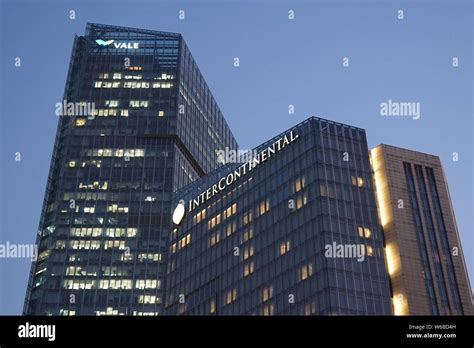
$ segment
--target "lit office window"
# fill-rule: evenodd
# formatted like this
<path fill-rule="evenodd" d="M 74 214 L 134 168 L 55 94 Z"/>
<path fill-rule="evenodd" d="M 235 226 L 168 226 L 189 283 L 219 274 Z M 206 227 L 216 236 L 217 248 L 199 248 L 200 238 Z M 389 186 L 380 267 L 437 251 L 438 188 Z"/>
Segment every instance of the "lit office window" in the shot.
<path fill-rule="evenodd" d="M 262 308 L 262 315 L 265 316 L 270 316 L 274 315 L 274 304 L 268 304 Z"/>
<path fill-rule="evenodd" d="M 152 295 L 140 295 L 138 299 L 138 302 L 141 304 L 151 304 L 160 303 L 160 299 L 158 296 Z"/>
<path fill-rule="evenodd" d="M 313 274 L 313 267 L 312 263 L 308 263 L 308 264 L 301 266 L 299 270 L 299 280 L 302 281 L 306 280 L 309 277 Z"/>
<path fill-rule="evenodd" d="M 360 226 L 358 228 L 358 233 L 359 237 L 361 237 L 370 238 L 371 234 L 371 232 L 369 228 L 365 228 Z"/>
<path fill-rule="evenodd" d="M 72 280 L 68 279 L 63 281 L 63 288 L 68 289 L 76 290 L 81 289 L 91 289 L 95 288 L 96 284 L 96 280 Z"/>
<path fill-rule="evenodd" d="M 305 304 L 304 309 L 304 310 L 303 314 L 307 316 L 310 315 L 314 314 L 316 309 L 316 306 L 314 302 L 310 302 L 312 303 Z"/>
<path fill-rule="evenodd" d="M 273 287 L 271 284 L 270 286 L 264 287 L 261 291 L 261 302 L 264 302 L 272 298 L 273 296 Z"/>
<path fill-rule="evenodd" d="M 121 73 L 114 73 L 113 75 L 113 79 L 121 79 Z"/>
<path fill-rule="evenodd" d="M 232 222 L 228 224 L 225 229 L 226 237 L 228 237 L 233 233 L 235 232 L 236 228 L 236 223 L 234 222 Z"/>
<path fill-rule="evenodd" d="M 245 212 L 242 218 L 242 224 L 245 225 L 246 225 L 252 221 L 252 211 L 250 211 L 246 213 Z"/>
<path fill-rule="evenodd" d="M 141 279 L 135 281 L 135 288 L 138 289 L 156 289 L 160 287 L 160 280 L 154 279 Z"/>
<path fill-rule="evenodd" d="M 209 246 L 211 247 L 218 243 L 220 240 L 220 232 L 216 232 L 211 235 L 209 241 Z"/>
<path fill-rule="evenodd" d="M 269 211 L 270 205 L 270 203 L 268 199 L 267 199 L 263 201 L 259 204 L 258 211 L 260 216 L 264 214 Z"/>
<path fill-rule="evenodd" d="M 253 256 L 254 252 L 254 249 L 252 245 L 245 247 L 242 256 L 243 256 L 243 260 L 246 260 L 252 256 Z"/>
<path fill-rule="evenodd" d="M 283 242 L 282 242 L 279 247 L 279 255 L 281 256 L 287 253 L 290 249 L 290 242 L 291 241 L 287 240 Z"/>
<path fill-rule="evenodd" d="M 209 305 L 209 312 L 210 314 L 214 314 L 216 311 L 216 303 L 215 299 L 211 299 Z"/>
<path fill-rule="evenodd" d="M 251 227 L 246 229 L 245 230 L 243 234 L 242 233 L 241 243 L 243 243 L 253 238 L 253 228 Z"/>
<path fill-rule="evenodd" d="M 99 288 L 102 289 L 132 289 L 132 280 L 130 279 L 101 279 L 99 283 Z"/>
<path fill-rule="evenodd" d="M 234 289 L 228 290 L 225 296 L 225 304 L 227 305 L 235 301 L 237 296 L 237 290 L 235 287 Z"/>
<path fill-rule="evenodd" d="M 165 112 L 161 110 L 158 112 L 158 116 L 161 117 L 165 116 Z"/>
<path fill-rule="evenodd" d="M 162 257 L 162 254 L 160 253 L 139 253 L 137 257 L 140 262 L 149 261 L 157 262 L 161 261 Z"/>
<path fill-rule="evenodd" d="M 193 223 L 195 224 L 200 223 L 204 218 L 205 220 L 206 214 L 206 209 L 204 209 L 202 210 L 193 216 Z"/>
<path fill-rule="evenodd" d="M 76 162 L 74 161 L 69 161 L 68 165 L 71 169 L 72 168 L 76 166 Z"/>
<path fill-rule="evenodd" d="M 221 222 L 221 214 L 219 214 L 209 220 L 208 223 L 208 228 L 211 229 L 217 225 Z"/>
<path fill-rule="evenodd" d="M 304 187 L 305 187 L 306 182 L 305 181 L 305 177 L 303 176 L 301 177 L 296 179 L 294 183 L 294 193 L 298 192 Z"/>
<path fill-rule="evenodd" d="M 366 246 L 367 254 L 369 256 L 373 256 L 373 247 L 369 245 Z"/>
<path fill-rule="evenodd" d="M 76 249 L 80 250 L 82 249 L 91 250 L 95 250 L 100 249 L 101 245 L 101 241 L 92 240 L 94 241 L 88 240 L 71 240 L 70 242 L 70 246 L 72 249 Z"/>
<path fill-rule="evenodd" d="M 243 274 L 244 278 L 245 277 L 253 273 L 254 271 L 254 262 L 252 261 L 244 265 Z"/>
<path fill-rule="evenodd" d="M 119 101 L 117 100 L 105 100 L 105 106 L 113 107 L 117 107 L 119 103 Z"/>
<path fill-rule="evenodd" d="M 85 126 L 87 122 L 86 118 L 76 118 L 74 122 L 74 123 L 76 127 L 80 127 Z"/>
<path fill-rule="evenodd" d="M 148 101 L 146 100 L 130 100 L 129 104 L 131 108 L 132 107 L 148 107 Z"/>
<path fill-rule="evenodd" d="M 351 176 L 351 182 L 353 186 L 362 187 L 364 186 L 364 182 L 363 178 L 356 176 Z"/>
<path fill-rule="evenodd" d="M 307 204 L 308 200 L 307 198 L 307 194 L 305 193 L 296 197 L 296 209 L 300 209 L 302 207 Z"/>

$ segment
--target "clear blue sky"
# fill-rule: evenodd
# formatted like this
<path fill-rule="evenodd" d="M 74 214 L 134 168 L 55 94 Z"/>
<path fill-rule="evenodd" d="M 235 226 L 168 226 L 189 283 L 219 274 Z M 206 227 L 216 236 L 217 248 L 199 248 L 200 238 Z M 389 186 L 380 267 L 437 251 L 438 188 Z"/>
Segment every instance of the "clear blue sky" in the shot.
<path fill-rule="evenodd" d="M 473 96 L 472 81 L 473 9 L 470 1 L 148 1 L 0 1 L 1 48 L 0 105 L 1 152 L 0 189 L 0 243 L 34 243 L 38 225 L 57 123 L 54 106 L 62 97 L 74 34 L 83 35 L 86 21 L 182 33 L 241 147 L 251 148 L 312 115 L 366 128 L 370 147 L 385 143 L 439 155 L 446 171 L 472 284 L 474 278 L 473 197 Z M 30 263 L 27 259 L 0 259 L 0 314 L 21 314 Z M 406 118 L 388 118 L 380 116 L 379 104 L 388 100 L 421 102 L 421 119 L 417 121 Z M 350 68 L 342 68 L 342 57 L 350 57 Z M 22 67 L 14 68 L 14 57 L 21 57 Z M 452 57 L 459 57 L 459 68 L 451 67 Z M 404 9 L 405 20 L 397 20 L 398 9 Z M 233 67 L 233 57 L 240 57 L 240 68 Z M 288 104 L 295 105 L 295 115 L 288 115 Z M 14 154 L 21 151 L 22 162 L 14 162 Z M 459 152 L 459 162 L 452 162 L 452 152 Z M 76 10 L 76 20 L 69 20 L 70 9 Z M 295 20 L 288 20 L 289 9 L 295 10 Z M 185 10 L 186 20 L 178 20 L 178 12 Z"/>

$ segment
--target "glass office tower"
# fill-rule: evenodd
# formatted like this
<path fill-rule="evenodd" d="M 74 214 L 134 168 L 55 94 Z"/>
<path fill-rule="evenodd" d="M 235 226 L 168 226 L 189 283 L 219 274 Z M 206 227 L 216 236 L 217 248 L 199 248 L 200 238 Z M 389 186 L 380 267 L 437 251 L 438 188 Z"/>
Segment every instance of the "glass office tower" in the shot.
<path fill-rule="evenodd" d="M 382 144 L 371 150 L 371 155 L 381 220 L 386 241 L 387 264 L 393 290 L 393 300 L 395 315 L 473 315 L 471 290 L 446 178 L 440 159 L 436 156 Z"/>
<path fill-rule="evenodd" d="M 318 118 L 312 117 L 259 146 L 252 153 L 222 167 L 177 192 L 173 216 L 174 226 L 170 239 L 165 307 L 165 314 L 210 315 L 392 315 L 390 287 L 384 259 L 384 241 L 378 218 L 365 130 Z"/>
<path fill-rule="evenodd" d="M 190 52 L 180 34 L 88 23 L 85 35 L 75 38 L 63 101 L 58 108 L 59 122 L 37 238 L 39 256 L 32 266 L 23 313 L 31 315 L 152 315 L 161 314 L 167 244 L 169 235 L 172 193 L 217 167 L 219 163 L 215 151 L 226 148 L 235 149 L 237 144 Z"/>

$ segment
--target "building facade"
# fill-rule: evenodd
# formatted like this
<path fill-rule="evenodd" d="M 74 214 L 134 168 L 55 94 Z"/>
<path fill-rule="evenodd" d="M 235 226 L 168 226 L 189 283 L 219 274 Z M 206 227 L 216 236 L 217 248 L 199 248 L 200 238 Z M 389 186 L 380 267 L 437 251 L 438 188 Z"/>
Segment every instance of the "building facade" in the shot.
<path fill-rule="evenodd" d="M 191 184 L 176 194 L 176 208 L 173 215 L 175 226 L 171 233 L 167 272 L 165 313 L 171 315 L 386 315 L 392 314 L 390 287 L 384 259 L 384 239 L 378 219 L 365 131 L 358 128 L 312 117 L 298 125 L 257 147 L 251 156 L 224 166 Z"/>
<path fill-rule="evenodd" d="M 173 192 L 215 169 L 220 164 L 215 151 L 226 148 L 237 149 L 237 144 L 185 42 L 180 34 L 88 23 L 85 35 L 75 38 L 63 101 L 58 107 L 59 122 L 37 238 L 39 256 L 32 266 L 23 313 L 30 315 L 161 315 L 166 255 L 170 227 L 170 215 Z"/>
<path fill-rule="evenodd" d="M 379 211 L 385 237 L 387 265 L 393 291 L 393 305 L 395 315 L 473 315 L 470 285 L 445 175 L 439 157 L 386 145 L 380 145 L 370 151 L 374 173 Z"/>

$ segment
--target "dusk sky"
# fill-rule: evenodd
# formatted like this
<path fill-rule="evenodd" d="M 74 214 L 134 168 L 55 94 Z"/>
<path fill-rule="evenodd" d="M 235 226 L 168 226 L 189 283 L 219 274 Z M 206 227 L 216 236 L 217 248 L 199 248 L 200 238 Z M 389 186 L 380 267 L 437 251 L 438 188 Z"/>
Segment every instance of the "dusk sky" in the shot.
<path fill-rule="evenodd" d="M 473 10 L 471 1 L 376 1 L 44 1 L 20 1 L 0 0 L 1 73 L 0 78 L 0 147 L 2 159 L 0 174 L 0 243 L 31 244 L 35 242 L 57 125 L 54 105 L 62 100 L 74 35 L 83 35 L 86 23 L 91 22 L 181 33 L 190 49 L 241 148 L 248 150 L 313 115 L 366 129 L 370 148 L 383 143 L 437 155 L 441 158 L 446 174 L 471 281 L 474 277 L 473 194 L 473 97 L 472 78 Z M 0 314 L 21 314 L 31 261 L 27 259 L 0 258 Z M 379 105 L 387 100 L 420 103 L 420 118 L 381 116 Z M 179 19 L 179 10 L 185 10 L 185 20 Z M 234 57 L 239 57 L 240 67 L 234 67 Z M 289 105 L 294 105 L 295 114 L 288 114 Z M 15 152 L 21 152 L 21 161 L 15 161 Z M 16 57 L 21 58 L 21 67 L 15 67 Z M 287 18 L 290 10 L 294 10 L 294 19 Z M 343 67 L 344 56 L 348 58 L 349 66 Z M 75 19 L 70 19 L 70 10 L 75 10 Z M 403 19 L 399 19 L 399 10 L 403 10 Z M 453 68 L 453 57 L 459 65 Z M 459 160 L 452 160 L 456 151 Z"/>

